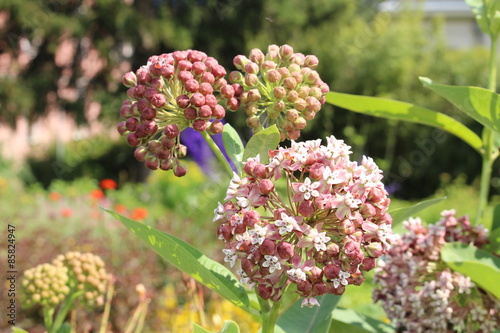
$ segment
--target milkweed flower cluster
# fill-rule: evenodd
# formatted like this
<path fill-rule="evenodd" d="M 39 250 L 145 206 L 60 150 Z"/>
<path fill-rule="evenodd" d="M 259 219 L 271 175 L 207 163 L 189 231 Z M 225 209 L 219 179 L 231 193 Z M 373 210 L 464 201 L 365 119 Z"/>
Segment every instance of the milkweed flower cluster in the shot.
<path fill-rule="evenodd" d="M 386 211 L 390 201 L 382 183 L 382 172 L 371 158 L 363 157 L 361 164 L 349 160 L 350 146 L 332 136 L 327 139 L 327 145 L 322 145 L 320 140 L 301 142 L 292 141 L 291 148 L 280 148 L 269 152 L 270 163 L 261 163 L 259 156 L 248 159 L 244 167 L 245 176 L 241 178 L 235 174 L 230 183 L 224 203 L 219 203 L 215 211 L 214 222 L 218 222 L 218 237 L 226 243 L 224 250 L 225 259 L 232 267 L 238 262 L 241 282 L 256 286 L 258 294 L 264 299 L 279 300 L 285 287 L 291 283 L 296 284 L 299 296 L 304 297 L 303 306 L 311 306 L 319 304 L 314 297 L 329 293 L 341 295 L 348 284 L 359 285 L 364 281 L 363 271 L 374 269 L 376 259 L 388 251 L 392 236 L 391 225 L 392 219 Z M 277 188 L 280 177 L 286 188 L 286 194 L 280 195 Z"/>
<path fill-rule="evenodd" d="M 440 251 L 446 242 L 460 242 L 481 247 L 487 243 L 487 231 L 481 226 L 472 226 L 467 216 L 456 217 L 454 210 L 442 211 L 442 219 L 435 224 L 424 227 L 420 218 L 410 219 L 403 224 L 408 232 L 394 240 L 390 251 L 379 264 L 374 278 L 375 288 L 373 296 L 374 301 L 380 301 L 389 318 L 400 331 L 421 333 L 426 332 L 493 332 L 500 324 L 500 302 L 487 294 L 464 275 L 450 270 L 441 260 Z"/>
<path fill-rule="evenodd" d="M 127 136 L 128 143 L 135 148 L 135 157 L 151 169 L 173 170 L 176 176 L 185 176 L 187 169 L 179 161 L 186 153 L 186 147 L 180 143 L 179 135 L 185 128 L 190 127 L 199 132 L 206 132 L 210 134 L 222 133 L 223 125 L 220 120 L 225 117 L 225 108 L 220 104 L 224 102 L 231 111 L 239 108 L 238 96 L 243 92 L 242 87 L 237 84 L 229 85 L 225 79 L 226 71 L 213 57 L 208 57 L 205 53 L 194 50 L 188 50 L 158 55 L 150 57 L 146 65 L 141 67 L 135 72 L 126 73 L 123 78 L 123 84 L 129 88 L 127 93 L 129 98 L 123 102 L 120 112 L 121 117 L 126 119 L 118 124 L 119 133 Z"/>
<path fill-rule="evenodd" d="M 306 122 L 315 118 L 316 113 L 320 111 L 322 105 L 325 101 L 325 95 L 329 90 L 328 85 L 323 82 L 315 70 L 319 62 L 317 57 L 313 55 L 305 55 L 301 53 L 295 53 L 292 47 L 288 45 L 269 45 L 266 55 L 259 49 L 252 49 L 248 58 L 243 55 L 239 55 L 234 58 L 233 63 L 239 71 L 230 72 L 229 78 L 230 82 L 240 84 L 244 90 L 239 99 L 244 108 L 247 115 L 247 125 L 257 131 L 261 129 L 263 124 L 271 125 L 276 124 L 281 134 L 281 141 L 287 139 L 296 140 L 300 134 L 300 130 L 306 126 Z"/>
<path fill-rule="evenodd" d="M 64 300 L 70 291 L 68 284 L 68 272 L 67 268 L 61 265 L 54 265 L 46 263 L 27 270 L 24 272 L 22 282 L 22 304 L 28 308 L 36 304 L 49 307 L 55 307 Z"/>
<path fill-rule="evenodd" d="M 30 307 L 36 304 L 46 307 L 54 307 L 61 303 L 70 295 L 76 293 L 81 293 L 83 297 L 79 297 L 81 303 L 88 306 L 103 305 L 103 298 L 104 292 L 110 277 L 106 272 L 103 260 L 99 257 L 90 253 L 70 252 L 55 258 L 52 262 L 39 265 L 24 272 L 22 282 L 22 299 L 23 303 L 26 307 Z"/>
<path fill-rule="evenodd" d="M 110 280 L 110 275 L 106 272 L 104 263 L 100 257 L 91 253 L 69 252 L 63 255 L 59 255 L 53 262 L 55 266 L 63 266 L 67 268 L 69 277 L 69 284 L 72 289 L 76 291 L 83 291 L 83 296 L 80 301 L 87 306 L 103 305 L 104 301 L 103 297 L 106 287 Z"/>

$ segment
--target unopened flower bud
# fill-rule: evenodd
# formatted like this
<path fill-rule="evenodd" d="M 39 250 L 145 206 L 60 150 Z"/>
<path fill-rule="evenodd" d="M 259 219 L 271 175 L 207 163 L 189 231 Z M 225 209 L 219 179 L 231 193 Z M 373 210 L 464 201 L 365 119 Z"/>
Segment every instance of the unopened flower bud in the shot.
<path fill-rule="evenodd" d="M 206 130 L 208 126 L 209 125 L 207 121 L 203 119 L 197 119 L 193 122 L 193 126 L 192 124 L 193 129 L 199 132 L 202 132 Z"/>
<path fill-rule="evenodd" d="M 123 77 L 122 82 L 126 87 L 130 87 L 129 88 L 137 85 L 137 78 L 135 73 L 131 71 L 131 72 L 126 73 Z"/>
<path fill-rule="evenodd" d="M 208 129 L 208 130 L 211 135 L 220 134 L 223 132 L 223 127 L 224 125 L 219 121 L 213 121 L 210 125 Z"/>
<path fill-rule="evenodd" d="M 137 136 L 136 133 L 129 133 L 127 136 L 127 141 L 131 147 L 136 147 L 140 144 L 140 140 Z"/>
<path fill-rule="evenodd" d="M 213 108 L 212 113 L 212 117 L 216 119 L 223 119 L 225 116 L 225 108 L 218 104 Z"/>
<path fill-rule="evenodd" d="M 146 157 L 148 152 L 147 149 L 146 149 L 142 147 L 139 147 L 135 149 L 134 154 L 135 158 L 139 161 L 143 163 Z"/>
<path fill-rule="evenodd" d="M 265 56 L 261 50 L 255 48 L 250 51 L 250 60 L 255 63 L 260 64 L 265 61 Z"/>
<path fill-rule="evenodd" d="M 324 274 L 326 278 L 332 280 L 338 278 L 341 270 L 337 265 L 333 264 L 327 264 L 323 269 Z"/>
<path fill-rule="evenodd" d="M 280 86 L 279 87 L 275 87 L 273 90 L 273 96 L 277 99 L 283 99 L 286 95 L 286 91 L 284 87 Z"/>
<path fill-rule="evenodd" d="M 245 66 L 250 60 L 244 56 L 243 55 L 239 55 L 235 57 L 234 56 L 233 62 L 234 66 L 238 69 L 241 70 L 243 70 Z"/>
<path fill-rule="evenodd" d="M 259 183 L 259 189 L 262 194 L 266 195 L 270 193 L 270 192 L 274 190 L 274 184 L 271 180 L 267 179 L 262 179 Z"/>
<path fill-rule="evenodd" d="M 235 111 L 239 109 L 240 105 L 240 101 L 236 98 L 233 97 L 227 101 L 227 108 L 232 111 Z"/>
<path fill-rule="evenodd" d="M 237 71 L 231 71 L 229 75 L 229 81 L 232 83 L 239 83 L 239 84 L 243 83 L 244 79 L 243 75 L 241 72 Z"/>
<path fill-rule="evenodd" d="M 194 106 L 199 107 L 205 104 L 205 97 L 200 93 L 194 93 L 189 100 L 190 103 Z"/>
<path fill-rule="evenodd" d="M 280 81 L 281 79 L 281 74 L 276 70 L 272 69 L 267 72 L 267 80 L 271 83 L 276 83 Z"/>
<path fill-rule="evenodd" d="M 258 89 L 252 89 L 248 91 L 248 93 L 247 97 L 250 102 L 256 102 L 261 98 L 261 94 L 260 94 Z"/>
<path fill-rule="evenodd" d="M 187 167 L 184 165 L 180 163 L 174 167 L 174 175 L 178 177 L 182 177 L 186 175 L 187 171 Z"/>
<path fill-rule="evenodd" d="M 277 252 L 280 258 L 284 260 L 288 260 L 292 258 L 294 255 L 294 245 L 291 244 L 291 243 L 284 241 L 277 246 Z"/>
<path fill-rule="evenodd" d="M 281 58 L 286 60 L 290 58 L 292 56 L 293 52 L 293 48 L 290 46 L 286 44 L 284 45 L 282 45 L 279 49 L 279 54 L 281 57 Z"/>
<path fill-rule="evenodd" d="M 246 74 L 244 78 L 244 82 L 246 86 L 251 87 L 255 87 L 259 81 L 257 75 L 253 74 Z"/>
<path fill-rule="evenodd" d="M 186 156 L 187 154 L 187 147 L 184 145 L 181 144 L 176 147 L 176 153 L 179 158 L 182 158 Z"/>
<path fill-rule="evenodd" d="M 117 125 L 117 130 L 121 136 L 122 135 L 125 134 L 128 130 L 126 126 L 126 122 L 123 121 L 121 122 Z"/>
<path fill-rule="evenodd" d="M 272 286 L 264 284 L 259 284 L 257 287 L 257 292 L 260 297 L 265 300 L 269 299 L 271 295 L 272 291 Z"/>
<path fill-rule="evenodd" d="M 276 249 L 276 245 L 275 242 L 268 238 L 266 238 L 260 246 L 259 248 L 262 254 L 265 255 L 273 255 Z"/>

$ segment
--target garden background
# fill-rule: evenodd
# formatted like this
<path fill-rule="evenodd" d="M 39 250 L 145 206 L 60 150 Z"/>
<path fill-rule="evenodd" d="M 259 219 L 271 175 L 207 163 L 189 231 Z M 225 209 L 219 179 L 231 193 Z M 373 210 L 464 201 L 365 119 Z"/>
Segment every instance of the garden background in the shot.
<path fill-rule="evenodd" d="M 150 300 L 144 332 L 177 332 L 189 330 L 191 319 L 207 328 L 219 329 L 224 319 L 238 319 L 242 331 L 254 331 L 258 327 L 248 315 L 192 281 L 156 255 L 111 217 L 100 210 L 101 205 L 180 237 L 214 259 L 223 259 L 210 214 L 224 195 L 226 184 L 222 183 L 203 147 L 191 157 L 189 177 L 177 178 L 167 171 L 148 172 L 133 156 L 133 149 L 117 134 L 115 126 L 126 90 L 121 83 L 121 75 L 144 64 L 150 55 L 195 48 L 217 58 L 230 72 L 234 55 L 247 54 L 252 47 L 264 49 L 270 44 L 289 44 L 298 52 L 315 55 L 321 60 L 317 70 L 333 91 L 398 99 L 431 108 L 458 118 L 470 128 L 476 126 L 472 120 L 465 119 L 444 99 L 422 87 L 417 76 L 430 77 L 445 84 L 487 86 L 487 46 L 451 48 L 445 34 L 446 17 L 439 15 L 428 18 L 422 10 L 400 7 L 398 13 L 379 10 L 379 1 L 360 0 L 310 1 L 176 0 L 57 0 L 40 2 L 33 0 L 4 0 L 0 6 L 0 206 L 3 230 L 0 235 L 6 235 L 8 224 L 16 226 L 16 266 L 19 279 L 24 270 L 51 260 L 58 254 L 73 250 L 100 255 L 116 279 L 110 322 L 113 331 L 121 332 L 140 299 L 135 286 L 142 282 Z M 362 154 L 372 156 L 385 174 L 384 181 L 396 208 L 428 198 L 448 197 L 439 204 L 424 211 L 420 216 L 429 223 L 436 222 L 442 209 L 456 208 L 458 215 L 467 214 L 474 218 L 481 161 L 471 148 L 453 136 L 432 128 L 360 115 L 325 104 L 322 110 L 303 132 L 303 140 L 334 135 L 352 146 L 358 160 Z M 381 307 L 371 301 L 371 284 L 367 282 L 360 287 L 349 287 L 339 305 L 379 319 L 385 319 Z M 37 310 L 23 310 L 18 302 L 16 325 L 34 332 L 42 332 L 41 317 Z M 92 311 L 79 311 L 78 323 L 82 331 L 96 329 L 103 309 Z M 248 139 L 244 113 L 230 113 L 228 119 Z M 491 201 L 499 202 L 500 179 L 497 166 L 493 170 Z M 0 240 L 2 257 L 6 258 L 6 237 Z M 7 320 L 1 318 L 0 329 L 10 332 Z M 2 310 L 9 300 L 3 291 L 0 296 Z"/>

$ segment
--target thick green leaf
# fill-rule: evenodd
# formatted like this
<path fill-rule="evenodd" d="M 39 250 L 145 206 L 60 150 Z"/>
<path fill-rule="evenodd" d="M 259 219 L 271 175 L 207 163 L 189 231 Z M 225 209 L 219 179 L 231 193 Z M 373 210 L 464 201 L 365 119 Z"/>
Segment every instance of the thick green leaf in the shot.
<path fill-rule="evenodd" d="M 464 0 L 471 8 L 475 16 L 477 22 L 482 31 L 486 34 L 490 35 L 491 38 L 497 38 L 500 31 L 500 0 Z"/>
<path fill-rule="evenodd" d="M 333 318 L 329 333 L 394 333 L 395 331 L 393 327 L 383 322 L 358 313 L 353 310 L 341 308 L 336 308 L 333 312 Z"/>
<path fill-rule="evenodd" d="M 428 78 L 420 77 L 420 79 L 424 86 L 436 92 L 456 106 L 458 108 L 483 125 L 497 132 L 500 132 L 500 99 L 498 94 L 487 89 L 478 87 L 462 86 L 453 86 L 438 84 Z"/>
<path fill-rule="evenodd" d="M 491 227 L 491 232 L 493 232 L 500 228 L 500 204 L 499 204 L 495 206 L 493 215 L 493 219 Z"/>
<path fill-rule="evenodd" d="M 458 242 L 444 244 L 441 252 L 441 258 L 450 268 L 467 276 L 475 283 L 485 290 L 489 292 L 499 299 L 500 299 L 500 258 L 497 257 L 472 245 L 465 244 Z"/>
<path fill-rule="evenodd" d="M 12 333 L 29 333 L 29 332 L 23 329 L 16 327 L 12 327 Z"/>
<path fill-rule="evenodd" d="M 446 131 L 458 137 L 468 144 L 480 153 L 483 145 L 481 138 L 467 127 L 458 121 L 444 114 L 409 103 L 376 97 L 362 96 L 333 92 L 329 92 L 326 96 L 326 101 L 331 104 L 337 106 L 356 112 L 372 116 L 418 123 L 438 128 Z"/>
<path fill-rule="evenodd" d="M 322 296 L 316 297 L 320 304 L 320 307 L 306 308 L 308 307 L 301 308 L 301 299 L 296 302 L 278 318 L 276 332 L 280 332 L 277 327 L 283 332 L 290 333 L 327 333 L 331 324 L 332 312 L 340 300 L 341 296 L 328 294 Z"/>
<path fill-rule="evenodd" d="M 487 246 L 488 250 L 492 252 L 500 255 L 500 228 L 498 228 L 491 232 L 488 238 L 488 239 L 490 243 Z"/>
<path fill-rule="evenodd" d="M 253 157 L 260 155 L 260 159 L 261 163 L 268 163 L 269 161 L 268 151 L 276 149 L 280 141 L 280 135 L 276 125 L 274 125 L 260 131 L 251 137 L 246 146 L 244 152 L 243 157 L 243 161 L 246 162 L 248 158 Z"/>
<path fill-rule="evenodd" d="M 235 165 L 237 169 L 240 176 L 242 172 L 242 162 L 243 158 L 244 146 L 240 137 L 234 128 L 229 124 L 225 124 L 224 129 L 222 134 L 222 138 L 226 152 L 229 157 Z"/>
<path fill-rule="evenodd" d="M 486 9 L 484 5 L 484 0 L 465 0 L 466 3 L 470 6 L 473 13 L 475 17 L 477 23 L 481 30 L 486 34 L 490 34 L 488 26 L 489 26 L 488 22 L 488 18 L 486 14 Z"/>
<path fill-rule="evenodd" d="M 440 198 L 436 198 L 423 201 L 411 206 L 394 209 L 389 211 L 393 221 L 393 225 L 399 224 L 406 220 L 410 217 L 415 216 L 419 212 L 446 199 L 446 197 L 442 197 Z"/>
<path fill-rule="evenodd" d="M 117 219 L 123 224 L 133 233 L 141 239 L 150 247 L 161 256 L 182 271 L 188 274 L 201 283 L 216 292 L 230 301 L 234 304 L 252 313 L 255 313 L 249 307 L 249 299 L 244 288 L 239 282 L 232 272 L 222 265 L 205 256 L 195 248 L 178 238 L 143 224 L 130 219 L 110 210 L 102 209 Z"/>
<path fill-rule="evenodd" d="M 236 322 L 230 320 L 226 320 L 222 328 L 218 333 L 240 333 L 240 331 L 239 327 Z M 193 333 L 214 333 L 211 331 L 207 330 L 201 326 L 195 323 L 193 323 Z"/>

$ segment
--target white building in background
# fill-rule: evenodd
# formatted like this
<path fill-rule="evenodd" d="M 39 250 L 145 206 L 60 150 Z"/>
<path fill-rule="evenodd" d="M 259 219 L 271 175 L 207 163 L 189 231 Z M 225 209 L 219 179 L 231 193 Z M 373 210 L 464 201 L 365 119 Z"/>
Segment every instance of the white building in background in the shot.
<path fill-rule="evenodd" d="M 481 46 L 489 47 L 489 37 L 482 32 L 475 21 L 474 16 L 470 8 L 464 0 L 393 0 L 382 2 L 379 6 L 379 10 L 396 14 L 404 8 L 408 10 L 423 10 L 425 18 L 431 19 L 437 16 L 444 17 L 444 29 L 447 45 L 452 48 L 468 48 L 477 46 Z"/>

